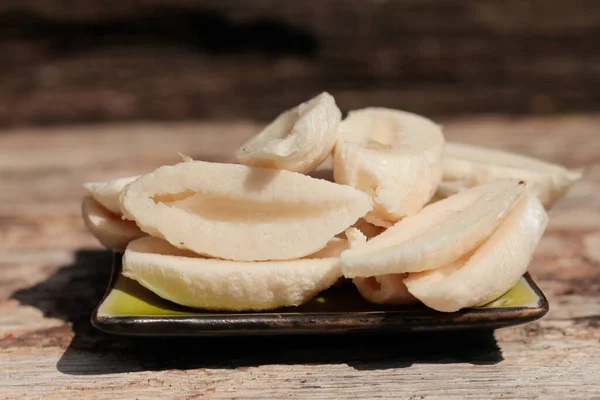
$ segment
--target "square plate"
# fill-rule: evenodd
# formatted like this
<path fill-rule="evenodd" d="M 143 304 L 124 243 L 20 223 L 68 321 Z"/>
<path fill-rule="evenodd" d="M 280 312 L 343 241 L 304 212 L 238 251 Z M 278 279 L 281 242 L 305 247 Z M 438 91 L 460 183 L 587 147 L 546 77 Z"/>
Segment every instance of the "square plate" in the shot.
<path fill-rule="evenodd" d="M 430 309 L 421 304 L 408 307 L 395 307 L 372 304 L 362 299 L 351 283 L 327 289 L 305 305 L 264 312 L 212 312 L 183 307 L 161 298 L 132 280 L 121 276 L 121 254 L 114 254 L 111 279 L 105 295 L 92 315 L 92 323 L 96 328 L 109 333 L 123 335 L 154 336 L 221 336 L 275 334 L 322 334 L 356 332 L 409 332 L 469 329 L 492 329 L 525 323 L 541 318 L 547 313 L 549 306 L 546 298 L 527 273 L 511 290 L 498 299 L 484 306 L 451 313 L 442 313 Z"/>

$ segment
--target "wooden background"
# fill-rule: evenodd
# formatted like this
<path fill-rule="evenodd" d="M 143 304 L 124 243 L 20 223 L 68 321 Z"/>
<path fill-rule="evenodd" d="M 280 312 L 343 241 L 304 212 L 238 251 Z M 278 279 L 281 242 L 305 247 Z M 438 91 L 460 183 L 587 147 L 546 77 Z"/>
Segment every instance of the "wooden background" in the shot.
<path fill-rule="evenodd" d="M 233 151 L 260 128 L 260 123 L 132 123 L 7 129 L 0 136 L 0 400 L 29 399 L 59 400 L 172 399 L 392 399 L 432 400 L 531 399 L 600 399 L 600 160 L 598 136 L 600 116 L 518 118 L 484 117 L 441 120 L 448 140 L 470 142 L 519 152 L 584 170 L 586 175 L 550 213 L 550 222 L 529 269 L 550 302 L 550 312 L 539 321 L 491 332 L 440 333 L 425 335 L 378 335 L 366 336 L 211 339 L 201 338 L 128 338 L 104 334 L 91 326 L 90 317 L 108 283 L 111 257 L 85 228 L 80 218 L 81 182 L 138 174 L 179 161 L 178 150 L 202 160 L 233 162 Z"/>
<path fill-rule="evenodd" d="M 596 111 L 600 103 L 600 0 L 400 0 L 338 0 L 316 1 L 263 0 L 246 1 L 224 0 L 133 0 L 113 1 L 91 0 L 3 0 L 0 4 L 0 126 L 88 122 L 113 120 L 242 119 L 268 120 L 282 110 L 326 89 L 335 95 L 343 110 L 372 105 L 398 107 L 433 116 L 479 113 L 540 114 Z"/>
<path fill-rule="evenodd" d="M 0 399 L 75 399 L 322 398 L 499 399 L 518 398 L 561 399 L 600 398 L 600 145 L 600 89 L 600 0 L 252 0 L 0 0 L 0 333 Z M 372 105 L 402 108 L 431 116 L 444 125 L 446 138 L 510 150 L 585 170 L 584 177 L 552 211 L 550 223 L 529 269 L 552 306 L 547 317 L 529 324 L 491 332 L 373 337 L 201 340 L 120 338 L 94 330 L 88 321 L 107 284 L 110 256 L 83 226 L 80 215 L 83 182 L 139 174 L 179 160 L 177 151 L 205 161 L 234 162 L 233 150 L 263 127 L 265 120 L 325 89 L 335 95 L 342 111 Z"/>

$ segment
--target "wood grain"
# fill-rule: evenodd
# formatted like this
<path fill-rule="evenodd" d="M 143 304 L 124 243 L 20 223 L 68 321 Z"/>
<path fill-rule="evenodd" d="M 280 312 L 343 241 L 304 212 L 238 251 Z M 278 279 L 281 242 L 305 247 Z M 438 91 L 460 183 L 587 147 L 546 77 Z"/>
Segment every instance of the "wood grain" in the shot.
<path fill-rule="evenodd" d="M 551 212 L 551 222 L 529 269 L 549 298 L 551 310 L 541 321 L 493 332 L 464 332 L 453 334 L 321 337 L 296 337 L 281 339 L 154 339 L 113 337 L 94 330 L 88 320 L 108 281 L 110 254 L 102 249 L 84 229 L 78 214 L 82 182 L 140 173 L 178 160 L 178 151 L 199 159 L 233 161 L 231 154 L 240 143 L 261 128 L 253 123 L 215 124 L 133 124 L 9 130 L 0 135 L 0 363 L 0 399 L 137 398 L 141 399 L 328 398 L 384 398 L 435 399 L 524 398 L 541 399 L 600 398 L 600 196 L 600 115 L 563 118 L 521 118 L 485 117 L 443 120 L 448 138 L 514 150 L 585 170 L 585 176 Z"/>
<path fill-rule="evenodd" d="M 503 0 L 426 1 L 336 0 L 291 3 L 286 0 L 237 1 L 155 0 L 102 1 L 6 0 L 0 3 L 0 72 L 4 78 L 0 91 L 0 124 L 6 125 L 143 119 L 168 120 L 207 118 L 225 120 L 233 118 L 270 119 L 282 110 L 325 90 L 334 94 L 343 111 L 372 105 L 389 106 L 432 115 L 498 112 L 521 114 L 584 111 L 595 112 L 600 104 L 597 88 L 600 84 L 600 55 L 596 49 L 600 33 L 600 3 L 595 0 Z"/>

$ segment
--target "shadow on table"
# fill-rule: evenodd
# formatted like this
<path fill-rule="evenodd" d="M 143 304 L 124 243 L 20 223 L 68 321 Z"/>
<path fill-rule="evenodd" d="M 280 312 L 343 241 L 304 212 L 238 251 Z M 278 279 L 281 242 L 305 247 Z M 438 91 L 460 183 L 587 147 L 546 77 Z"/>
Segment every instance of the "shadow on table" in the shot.
<path fill-rule="evenodd" d="M 57 364 L 58 370 L 65 374 L 86 375 L 155 370 L 205 368 L 236 368 L 272 364 L 314 364 L 345 363 L 359 370 L 366 370 L 408 367 L 415 363 L 454 363 L 493 364 L 503 360 L 502 355 L 491 331 L 468 331 L 412 334 L 304 336 L 216 338 L 172 338 L 124 337 L 108 335 L 93 328 L 90 323 L 90 316 L 100 300 L 108 283 L 112 256 L 108 251 L 81 251 L 76 254 L 75 262 L 60 269 L 46 280 L 32 287 L 18 291 L 12 296 L 23 304 L 37 307 L 48 317 L 59 318 L 72 324 L 74 337 Z"/>

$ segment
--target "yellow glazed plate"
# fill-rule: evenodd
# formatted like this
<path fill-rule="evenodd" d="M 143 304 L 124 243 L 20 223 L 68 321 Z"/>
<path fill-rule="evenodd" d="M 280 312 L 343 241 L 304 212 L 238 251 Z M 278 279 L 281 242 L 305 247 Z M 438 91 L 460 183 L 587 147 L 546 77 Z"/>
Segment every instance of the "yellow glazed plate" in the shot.
<path fill-rule="evenodd" d="M 371 304 L 362 299 L 351 283 L 346 284 L 326 290 L 310 302 L 299 307 L 284 308 L 267 312 L 213 312 L 183 307 L 159 297 L 136 282 L 121 275 L 121 254 L 114 254 L 112 276 L 106 294 L 92 316 L 92 324 L 100 330 L 114 334 L 154 336 L 195 336 L 281 334 L 317 334 L 359 332 L 410 332 L 467 329 L 492 329 L 530 322 L 546 315 L 549 306 L 546 298 L 527 273 L 512 289 L 496 300 L 484 306 L 451 313 L 441 313 L 420 305 L 405 307 L 394 307 Z"/>

